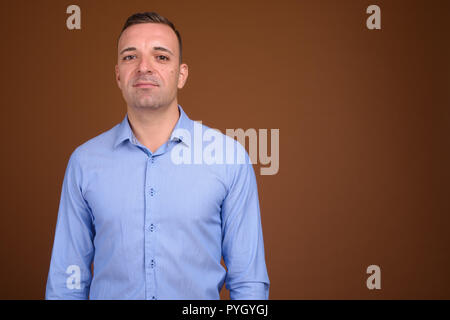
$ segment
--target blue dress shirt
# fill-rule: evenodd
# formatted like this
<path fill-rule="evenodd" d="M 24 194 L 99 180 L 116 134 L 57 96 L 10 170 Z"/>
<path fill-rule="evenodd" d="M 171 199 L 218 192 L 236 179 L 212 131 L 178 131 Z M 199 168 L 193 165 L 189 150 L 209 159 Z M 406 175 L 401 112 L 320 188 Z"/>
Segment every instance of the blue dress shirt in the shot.
<path fill-rule="evenodd" d="M 173 147 L 192 148 L 192 140 L 176 132 L 184 131 L 194 135 L 194 121 L 178 106 L 180 116 L 169 140 L 153 153 L 137 141 L 131 129 L 126 115 L 120 124 L 79 146 L 71 155 L 64 177 L 46 290 L 46 299 L 220 299 L 219 293 L 224 281 L 232 299 L 268 299 L 269 283 L 265 262 L 259 203 L 255 174 L 247 153 L 240 143 L 220 133 L 230 143 L 245 154 L 246 163 L 175 164 L 170 154 Z M 222 255 L 227 268 L 221 265 Z M 200 124 L 203 130 L 208 130 L 207 126 Z"/>

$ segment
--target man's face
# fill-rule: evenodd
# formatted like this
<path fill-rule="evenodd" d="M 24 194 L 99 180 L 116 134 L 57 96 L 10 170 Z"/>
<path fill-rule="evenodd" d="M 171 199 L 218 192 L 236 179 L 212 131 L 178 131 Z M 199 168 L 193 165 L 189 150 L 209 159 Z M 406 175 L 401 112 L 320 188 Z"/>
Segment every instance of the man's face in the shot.
<path fill-rule="evenodd" d="M 118 63 L 115 67 L 116 79 L 119 87 L 122 91 L 123 96 L 129 107 L 142 108 L 150 108 L 155 109 L 177 103 L 177 89 L 181 89 L 184 85 L 188 74 L 188 68 L 186 64 L 180 64 L 179 60 L 180 54 L 178 40 L 176 34 L 169 26 L 158 23 L 143 23 L 130 26 L 123 32 L 119 40 L 118 49 Z"/>

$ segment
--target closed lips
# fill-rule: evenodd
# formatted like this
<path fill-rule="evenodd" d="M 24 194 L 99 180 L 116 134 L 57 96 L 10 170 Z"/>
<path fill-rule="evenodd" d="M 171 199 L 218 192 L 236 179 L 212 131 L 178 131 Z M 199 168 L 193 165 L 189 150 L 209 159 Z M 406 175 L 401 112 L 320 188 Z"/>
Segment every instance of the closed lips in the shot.
<path fill-rule="evenodd" d="M 139 82 L 134 85 L 136 87 L 153 86 L 158 86 L 157 84 L 148 82 Z"/>

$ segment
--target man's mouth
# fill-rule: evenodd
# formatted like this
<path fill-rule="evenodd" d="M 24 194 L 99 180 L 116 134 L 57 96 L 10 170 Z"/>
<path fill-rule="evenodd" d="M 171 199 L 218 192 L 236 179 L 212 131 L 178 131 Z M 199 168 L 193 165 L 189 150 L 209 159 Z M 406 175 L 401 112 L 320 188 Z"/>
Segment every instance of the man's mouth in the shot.
<path fill-rule="evenodd" d="M 149 88 L 158 87 L 158 85 L 154 83 L 146 82 L 139 82 L 135 84 L 132 86 L 139 88 Z"/>

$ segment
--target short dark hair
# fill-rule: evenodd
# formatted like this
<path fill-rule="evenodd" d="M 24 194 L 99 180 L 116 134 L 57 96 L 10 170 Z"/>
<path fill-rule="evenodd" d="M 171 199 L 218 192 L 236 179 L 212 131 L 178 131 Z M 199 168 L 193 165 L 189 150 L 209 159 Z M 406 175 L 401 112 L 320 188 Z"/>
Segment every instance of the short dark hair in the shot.
<path fill-rule="evenodd" d="M 170 27 L 175 33 L 178 39 L 180 56 L 179 57 L 180 65 L 182 61 L 182 43 L 181 36 L 179 32 L 171 21 L 155 12 L 144 12 L 142 13 L 136 13 L 128 17 L 119 35 L 118 40 L 119 42 L 120 37 L 124 31 L 126 29 L 131 26 L 136 24 L 147 23 L 157 23 L 164 24 Z"/>

